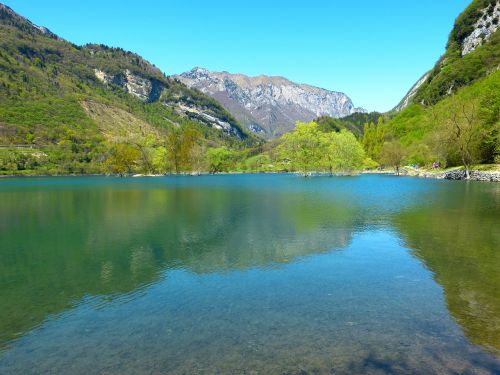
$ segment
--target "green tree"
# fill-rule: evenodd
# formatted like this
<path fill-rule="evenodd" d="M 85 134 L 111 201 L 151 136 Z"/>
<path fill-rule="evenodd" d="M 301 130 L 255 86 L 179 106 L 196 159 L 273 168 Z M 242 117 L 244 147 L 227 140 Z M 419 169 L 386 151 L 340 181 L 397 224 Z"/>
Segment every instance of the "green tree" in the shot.
<path fill-rule="evenodd" d="M 376 126 L 373 122 L 369 124 L 365 123 L 364 127 L 363 140 L 363 147 L 368 157 L 372 158 L 374 160 L 380 160 L 380 154 L 382 146 L 384 143 L 386 132 L 386 128 L 382 117 L 380 115 Z"/>
<path fill-rule="evenodd" d="M 219 172 L 228 171 L 232 161 L 233 153 L 225 147 L 220 147 L 216 148 L 212 148 L 208 149 L 207 154 L 207 160 L 209 165 L 209 169 L 210 173 L 214 174 Z"/>
<path fill-rule="evenodd" d="M 169 171 L 171 166 L 170 165 L 168 159 L 168 153 L 165 147 L 159 147 L 154 150 L 152 160 L 152 166 L 155 173 L 159 174 L 163 174 Z"/>
<path fill-rule="evenodd" d="M 324 142 L 322 142 L 322 135 L 316 122 L 304 123 L 298 122 L 294 131 L 283 135 L 282 142 L 279 146 L 279 151 L 282 159 L 289 160 L 295 170 L 301 172 L 304 176 L 308 176 L 313 169 L 320 167 L 323 158 L 324 146 Z"/>
<path fill-rule="evenodd" d="M 182 143 L 180 131 L 176 129 L 174 129 L 167 135 L 165 145 L 166 151 L 167 149 L 168 164 L 171 164 L 175 173 L 180 173 L 181 169 L 181 141 Z"/>
<path fill-rule="evenodd" d="M 188 125 L 179 129 L 173 129 L 168 135 L 166 139 L 166 148 L 168 152 L 169 163 L 173 166 L 175 173 L 179 173 L 182 171 L 188 171 L 192 170 L 195 151 L 195 149 L 199 144 L 201 137 L 201 133 L 192 126 Z"/>
<path fill-rule="evenodd" d="M 191 126 L 188 126 L 183 129 L 181 136 L 180 157 L 181 165 L 184 171 L 189 171 L 193 170 L 195 156 L 199 159 L 199 155 L 198 151 L 200 151 L 199 142 L 201 138 L 201 134 L 198 130 Z"/>
<path fill-rule="evenodd" d="M 253 156 L 246 160 L 245 167 L 249 170 L 255 172 L 266 170 L 266 168 L 270 163 L 271 165 L 271 160 L 268 154 L 260 154 Z"/>
<path fill-rule="evenodd" d="M 203 171 L 206 170 L 206 155 L 207 151 L 206 146 L 202 143 L 197 143 L 192 149 L 190 153 L 191 166 L 191 170 L 199 174 Z"/>
<path fill-rule="evenodd" d="M 465 170 L 466 179 L 470 179 L 470 171 L 471 167 L 474 163 L 488 158 L 485 154 L 492 154 L 494 149 L 494 137 L 498 129 L 498 104 L 499 93 L 489 96 L 481 92 L 470 91 L 466 92 L 462 91 L 443 102 L 438 106 L 439 113 L 437 116 L 440 137 L 442 145 L 447 148 L 449 158 L 458 157 Z M 484 101 L 491 101 L 496 95 L 496 103 L 489 104 Z"/>
<path fill-rule="evenodd" d="M 124 143 L 115 144 L 111 149 L 110 153 L 106 161 L 107 168 L 110 173 L 114 173 L 123 176 L 132 173 L 133 169 L 136 167 L 138 158 L 140 157 L 140 152 L 134 147 L 129 144 Z"/>
<path fill-rule="evenodd" d="M 138 163 L 139 165 L 139 169 L 144 173 L 148 174 L 152 173 L 154 168 L 152 162 L 154 152 L 153 148 L 149 146 L 145 140 L 138 140 L 130 143 L 139 151 L 139 159 Z"/>
<path fill-rule="evenodd" d="M 381 149 L 381 162 L 386 166 L 392 166 L 399 177 L 400 172 L 400 168 L 405 160 L 406 153 L 404 148 L 400 141 L 394 140 L 395 141 L 385 142 Z"/>
<path fill-rule="evenodd" d="M 352 133 L 346 130 L 343 130 L 338 133 L 333 132 L 322 134 L 323 150 L 323 157 L 322 164 L 324 165 L 331 175 L 335 172 L 350 173 L 355 170 L 362 168 L 365 155 L 363 148 Z"/>

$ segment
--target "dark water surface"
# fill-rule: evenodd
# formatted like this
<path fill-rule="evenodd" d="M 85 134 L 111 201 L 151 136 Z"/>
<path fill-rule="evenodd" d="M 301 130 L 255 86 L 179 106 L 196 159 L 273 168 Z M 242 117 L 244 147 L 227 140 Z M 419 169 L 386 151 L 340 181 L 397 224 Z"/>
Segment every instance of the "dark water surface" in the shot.
<path fill-rule="evenodd" d="M 469 183 L 380 176 L 305 179 L 289 175 L 227 175 L 219 176 L 118 179 L 100 177 L 0 179 L 0 374 L 441 374 L 500 374 L 500 184 L 473 182 Z"/>

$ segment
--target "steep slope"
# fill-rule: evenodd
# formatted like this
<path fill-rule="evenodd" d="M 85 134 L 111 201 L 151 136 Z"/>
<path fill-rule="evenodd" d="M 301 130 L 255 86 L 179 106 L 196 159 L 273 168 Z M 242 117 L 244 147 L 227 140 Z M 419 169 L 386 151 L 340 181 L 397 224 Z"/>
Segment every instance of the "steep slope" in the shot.
<path fill-rule="evenodd" d="M 429 76 L 429 72 L 426 72 L 410 89 L 408 92 L 393 110 L 394 111 L 398 112 L 402 110 L 407 107 L 415 96 L 419 89 L 426 81 Z"/>
<path fill-rule="evenodd" d="M 129 127 L 126 134 L 146 138 L 151 135 L 160 139 L 171 129 L 189 124 L 198 128 L 206 138 L 217 144 L 233 145 L 254 142 L 254 138 L 247 136 L 233 116 L 214 99 L 165 76 L 159 69 L 136 54 L 117 48 L 111 48 L 101 45 L 77 46 L 62 39 L 45 28 L 37 26 L 0 3 L 0 126 L 0 146 L 17 148 L 27 146 L 40 149 L 48 159 L 45 164 L 55 166 L 58 173 L 85 173 L 98 171 L 95 167 L 104 157 L 109 144 L 124 137 L 123 130 L 118 125 L 116 130 L 109 126 L 110 118 L 119 114 L 123 118 L 123 110 L 135 119 L 132 123 L 144 123 L 148 126 Z M 103 110 L 108 111 L 106 115 L 98 116 Z M 92 106 L 98 109 L 92 113 Z"/>
<path fill-rule="evenodd" d="M 500 33 L 497 28 L 500 21 L 500 0 L 474 0 L 456 20 L 448 41 L 445 53 L 439 60 L 433 69 L 417 82 L 409 93 L 388 117 L 392 117 L 387 124 L 386 138 L 397 140 L 403 144 L 407 161 L 412 164 L 429 165 L 435 161 L 447 166 L 465 166 L 466 169 L 475 163 L 491 164 L 500 162 Z"/>
<path fill-rule="evenodd" d="M 498 31 L 500 20 L 500 0 L 474 0 L 456 20 L 448 41 L 444 55 L 440 58 L 433 68 L 422 77 L 395 108 L 396 111 L 400 111 L 412 103 L 419 103 L 427 105 L 432 105 L 463 87 L 469 85 L 499 69 L 500 65 L 500 35 Z"/>
<path fill-rule="evenodd" d="M 220 106 L 218 102 L 196 90 L 190 89 L 183 84 L 167 77 L 157 68 L 135 54 L 118 49 L 111 49 L 105 46 L 97 45 L 86 45 L 82 49 L 90 54 L 90 63 L 94 66 L 94 73 L 96 78 L 108 87 L 117 86 L 142 101 L 148 103 L 158 102 L 173 109 L 178 115 L 187 117 L 241 139 L 246 136 L 235 119 L 224 109 Z M 127 60 L 122 63 L 121 59 Z"/>
<path fill-rule="evenodd" d="M 290 81 L 282 77 L 275 77 L 263 76 L 251 77 L 240 74 L 232 74 L 225 72 L 213 72 L 198 67 L 174 77 L 190 87 L 198 89 L 218 100 L 243 124 L 251 131 L 267 138 L 274 138 L 293 129 L 297 121 L 309 121 L 319 116 L 326 115 L 336 118 L 347 116 L 356 112 L 366 112 L 360 108 L 355 108 L 351 100 L 344 94 Z"/>

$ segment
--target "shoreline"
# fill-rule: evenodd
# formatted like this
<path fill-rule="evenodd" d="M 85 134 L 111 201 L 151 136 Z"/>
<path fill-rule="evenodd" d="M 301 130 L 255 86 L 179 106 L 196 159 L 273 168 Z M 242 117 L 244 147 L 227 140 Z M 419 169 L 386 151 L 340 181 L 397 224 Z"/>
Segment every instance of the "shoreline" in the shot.
<path fill-rule="evenodd" d="M 231 175 L 254 174 L 294 174 L 301 175 L 297 172 L 287 172 L 283 171 L 277 172 L 242 172 L 234 171 L 232 172 L 221 172 L 213 174 L 208 172 L 186 173 L 182 173 L 176 174 L 172 173 L 166 174 L 132 174 L 124 176 L 109 174 L 72 174 L 50 175 L 0 175 L 0 179 L 21 178 L 32 178 L 37 177 L 39 178 L 54 177 L 132 177 L 136 178 L 141 177 L 172 177 L 174 176 L 195 177 L 211 175 Z M 461 181 L 467 181 L 465 178 L 465 171 L 459 168 L 437 171 L 419 170 L 405 167 L 407 168 L 402 168 L 399 176 L 404 177 L 412 177 L 434 179 L 439 179 Z M 469 181 L 500 182 L 500 171 L 481 171 L 473 168 L 470 172 L 470 177 Z M 364 170 L 354 174 L 334 174 L 335 177 L 344 176 L 353 176 L 366 174 L 391 175 L 395 175 L 395 171 L 391 170 Z M 329 173 L 315 173 L 309 177 L 318 176 L 329 176 Z"/>
<path fill-rule="evenodd" d="M 447 170 L 436 171 L 436 172 L 425 170 L 418 170 L 411 168 L 403 168 L 402 171 L 402 175 L 421 178 L 440 179 L 452 180 L 459 181 L 467 181 L 466 177 L 465 170 L 460 168 L 456 168 Z M 468 181 L 500 182 L 500 171 L 483 171 L 475 169 L 470 169 L 470 177 Z"/>

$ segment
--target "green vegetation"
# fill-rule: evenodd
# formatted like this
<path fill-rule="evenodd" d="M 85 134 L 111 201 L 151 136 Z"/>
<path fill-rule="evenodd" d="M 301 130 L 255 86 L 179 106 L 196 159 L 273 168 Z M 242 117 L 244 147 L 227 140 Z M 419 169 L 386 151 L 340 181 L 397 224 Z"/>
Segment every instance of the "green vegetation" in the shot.
<path fill-rule="evenodd" d="M 393 141 L 385 142 L 381 148 L 380 159 L 381 163 L 384 165 L 393 167 L 397 175 L 401 174 L 400 173 L 400 169 L 405 159 L 405 151 L 402 145 L 399 141 L 395 140 Z"/>
<path fill-rule="evenodd" d="M 134 53 L 101 45 L 74 46 L 51 33 L 45 33 L 9 9 L 0 8 L 0 109 L 0 175 L 118 173 L 158 173 L 199 169 L 199 160 L 206 148 L 224 146 L 233 149 L 241 149 L 258 143 L 255 137 L 245 134 L 234 118 L 213 99 L 174 80 L 168 78 L 157 68 Z M 124 78 L 127 71 L 148 81 L 153 87 L 149 99 L 143 101 L 130 94 L 119 84 Z M 172 140 L 179 133 L 185 134 L 184 129 L 190 129 L 191 134 L 197 133 L 196 148 L 191 144 L 181 147 L 180 156 L 172 147 Z M 215 128 L 200 112 L 229 124 L 232 131 L 223 131 Z M 115 78 L 108 84 L 101 82 L 95 75 L 96 68 Z M 166 149 L 169 154 L 164 162 L 158 159 Z M 181 108 L 195 108 L 182 112 Z M 192 154 L 187 157 L 186 148 Z"/>
<path fill-rule="evenodd" d="M 473 51 L 462 56 L 463 41 L 473 31 L 474 25 L 483 15 L 483 9 L 487 13 L 492 12 L 496 0 L 474 0 L 457 19 L 449 38 L 445 53 L 430 72 L 427 79 L 418 89 L 410 105 L 398 113 L 391 113 L 382 128 L 367 124 L 364 130 L 363 143 L 367 154 L 383 166 L 394 164 L 396 148 L 394 142 L 401 142 L 400 163 L 414 164 L 423 167 L 430 167 L 434 162 L 444 167 L 463 166 L 468 177 L 472 164 L 485 164 L 500 163 L 500 73 L 498 69 L 500 64 L 499 31 L 494 33 Z M 382 148 L 386 150 L 385 155 L 379 154 Z"/>
<path fill-rule="evenodd" d="M 323 116 L 308 124 L 299 123 L 294 131 L 277 140 L 266 143 L 244 132 L 234 118 L 213 99 L 165 76 L 160 70 L 134 53 L 101 45 L 75 46 L 50 33 L 40 31 L 23 18 L 0 8 L 0 28 L 2 35 L 0 42 L 0 175 L 67 174 L 139 174 L 297 171 L 307 175 L 312 172 L 351 173 L 359 169 L 392 168 L 398 173 L 401 166 L 410 164 L 425 168 L 437 163 L 442 167 L 464 166 L 467 175 L 474 164 L 500 164 L 500 76 L 499 35 L 498 30 L 472 52 L 462 56 L 462 45 L 485 8 L 489 12 L 494 2 L 489 0 L 475 0 L 456 20 L 445 53 L 417 91 L 410 105 L 398 113 L 356 113 L 341 119 Z M 148 80 L 153 88 L 148 98 L 141 100 L 127 92 L 121 83 L 129 73 Z M 108 84 L 96 77 L 96 70 L 107 74 Z M 227 123 L 231 129 L 217 129 L 217 121 Z"/>
<path fill-rule="evenodd" d="M 339 132 L 323 132 L 317 123 L 312 122 L 310 123 L 298 123 L 294 131 L 286 134 L 282 138 L 282 142 L 278 147 L 279 152 L 283 164 L 288 164 L 288 170 L 300 172 L 306 176 L 313 171 L 319 172 L 340 173 L 351 173 L 362 168 L 365 155 L 364 150 L 354 135 L 345 129 Z"/>
<path fill-rule="evenodd" d="M 124 175 L 132 173 L 135 167 L 140 156 L 139 150 L 128 144 L 118 144 L 113 146 L 109 153 L 107 160 L 108 167 L 111 172 L 118 174 L 123 176 Z"/>
<path fill-rule="evenodd" d="M 334 118 L 327 116 L 322 116 L 314 120 L 320 127 L 324 131 L 334 131 L 338 132 L 344 129 L 349 131 L 353 133 L 357 136 L 361 136 L 363 133 L 363 128 L 364 124 L 368 123 L 372 123 L 377 124 L 382 118 L 380 113 L 376 112 L 369 113 L 355 113 L 351 115 L 341 118 Z"/>
<path fill-rule="evenodd" d="M 233 156 L 233 153 L 225 147 L 221 147 L 219 148 L 212 148 L 208 151 L 207 156 L 209 167 L 210 174 L 211 173 L 224 172 L 229 170 Z"/>
<path fill-rule="evenodd" d="M 500 163 L 500 145 L 499 141 L 500 123 L 500 72 L 496 71 L 489 76 L 459 90 L 455 94 L 448 96 L 432 106 L 425 106 L 417 104 L 412 104 L 387 122 L 386 126 L 385 141 L 399 140 L 405 149 L 404 162 L 425 166 L 429 166 L 434 162 L 439 162 L 442 167 L 463 165 L 468 173 L 472 164 Z"/>
<path fill-rule="evenodd" d="M 385 136 L 385 128 L 382 117 L 380 117 L 376 124 L 373 122 L 369 123 L 365 123 L 363 133 L 363 146 L 368 156 L 374 160 L 380 158 L 380 153 L 384 142 Z"/>
<path fill-rule="evenodd" d="M 428 78 L 418 90 L 414 98 L 414 102 L 429 105 L 435 104 L 440 100 L 459 89 L 487 76 L 498 68 L 500 61 L 500 34 L 496 32 L 481 46 L 469 54 L 462 56 L 462 46 L 464 39 L 472 32 L 474 23 L 482 16 L 481 10 L 487 8 L 492 10 L 496 0 L 474 0 L 457 19 L 451 32 L 445 52 L 430 72 Z"/>

